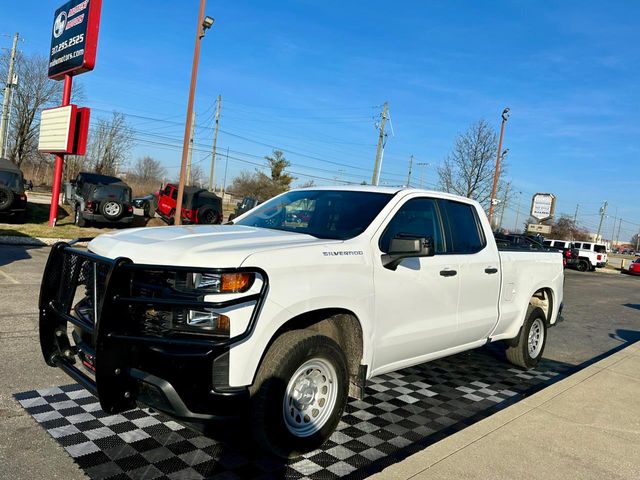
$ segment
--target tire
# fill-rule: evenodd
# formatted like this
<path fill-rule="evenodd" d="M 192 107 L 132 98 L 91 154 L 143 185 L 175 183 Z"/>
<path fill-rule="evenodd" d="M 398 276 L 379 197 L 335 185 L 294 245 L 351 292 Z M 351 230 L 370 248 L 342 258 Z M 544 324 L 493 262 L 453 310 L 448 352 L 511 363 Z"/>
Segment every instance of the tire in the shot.
<path fill-rule="evenodd" d="M 145 203 L 143 207 L 143 214 L 144 218 L 150 218 L 150 205 L 147 203 Z"/>
<path fill-rule="evenodd" d="M 124 206 L 120 202 L 109 200 L 101 203 L 100 207 L 100 211 L 105 218 L 112 221 L 118 220 L 122 215 L 124 211 Z"/>
<path fill-rule="evenodd" d="M 174 225 L 175 223 L 175 219 L 174 214 L 175 216 L 175 210 L 171 210 L 170 215 L 169 213 L 168 222 L 167 220 L 168 225 Z"/>
<path fill-rule="evenodd" d="M 14 202 L 15 195 L 11 189 L 3 185 L 0 185 L 0 211 L 8 210 Z"/>
<path fill-rule="evenodd" d="M 589 262 L 585 260 L 580 260 L 577 265 L 576 268 L 577 270 L 581 272 L 586 272 L 588 269 L 589 271 Z"/>
<path fill-rule="evenodd" d="M 506 356 L 511 363 L 525 369 L 531 369 L 537 366 L 543 356 L 547 335 L 546 320 L 544 312 L 541 308 L 530 306 L 528 310 L 526 319 L 514 344 L 509 345 L 506 351 Z"/>
<path fill-rule="evenodd" d="M 230 222 L 234 220 L 235 217 L 236 219 L 236 214 L 234 213 L 230 213 L 228 219 L 229 223 Z"/>
<path fill-rule="evenodd" d="M 207 206 L 203 206 L 198 210 L 197 215 L 197 224 L 214 224 L 219 223 L 220 214 L 211 207 Z"/>
<path fill-rule="evenodd" d="M 82 217 L 81 212 L 79 206 L 76 206 L 75 211 L 74 223 L 79 227 L 85 227 L 86 225 L 86 220 Z"/>
<path fill-rule="evenodd" d="M 295 330 L 283 334 L 275 340 L 265 355 L 250 391 L 251 395 L 250 417 L 255 439 L 262 448 L 282 458 L 292 458 L 320 447 L 332 434 L 339 422 L 347 400 L 348 375 L 346 358 L 338 344 L 328 337 L 309 330 Z M 296 385 L 303 390 L 301 401 L 306 404 L 303 408 L 291 397 Z"/>

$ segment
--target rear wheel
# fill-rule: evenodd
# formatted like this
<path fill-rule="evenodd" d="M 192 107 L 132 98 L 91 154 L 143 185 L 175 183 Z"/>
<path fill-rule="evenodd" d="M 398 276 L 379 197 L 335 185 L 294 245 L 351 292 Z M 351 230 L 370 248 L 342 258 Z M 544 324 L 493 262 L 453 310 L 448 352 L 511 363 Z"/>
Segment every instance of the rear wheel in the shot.
<path fill-rule="evenodd" d="M 585 260 L 580 260 L 577 265 L 577 270 L 583 272 L 589 270 L 589 262 L 588 262 Z"/>
<path fill-rule="evenodd" d="M 7 210 L 10 208 L 14 201 L 15 195 L 11 189 L 3 185 L 0 185 L 0 211 Z"/>
<path fill-rule="evenodd" d="M 201 207 L 198 211 L 197 215 L 198 223 L 201 224 L 214 224 L 219 222 L 219 214 L 212 207 L 204 206 L 206 207 Z"/>
<path fill-rule="evenodd" d="M 348 375 L 346 359 L 340 347 L 332 339 L 309 330 L 297 330 L 285 333 L 276 339 L 267 352 L 251 389 L 251 415 L 256 441 L 265 449 L 283 458 L 292 458 L 320 447 L 330 436 L 336 428 L 345 406 L 347 397 Z"/>
<path fill-rule="evenodd" d="M 508 360 L 515 365 L 527 369 L 531 369 L 538 365 L 542 357 L 546 343 L 546 318 L 544 312 L 541 308 L 530 306 L 527 313 L 527 317 L 521 330 L 514 343 L 508 346 L 506 353 Z"/>

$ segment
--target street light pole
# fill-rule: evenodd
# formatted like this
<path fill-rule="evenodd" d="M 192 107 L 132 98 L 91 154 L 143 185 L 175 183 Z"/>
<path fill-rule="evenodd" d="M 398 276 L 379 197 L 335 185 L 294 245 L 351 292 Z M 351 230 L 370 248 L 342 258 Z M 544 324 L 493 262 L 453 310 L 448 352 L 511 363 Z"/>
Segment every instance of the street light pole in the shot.
<path fill-rule="evenodd" d="M 174 225 L 181 225 L 181 213 L 184 191 L 186 170 L 189 147 L 189 142 L 192 123 L 192 116 L 200 53 L 200 40 L 204 37 L 206 30 L 213 25 L 214 19 L 208 16 L 205 19 L 204 12 L 206 4 L 206 0 L 200 0 L 199 12 L 196 33 L 189 95 L 186 116 L 186 120 L 183 143 L 179 185 L 174 218 Z"/>
<path fill-rule="evenodd" d="M 500 166 L 502 147 L 504 131 L 506 122 L 508 121 L 510 109 L 509 108 L 505 108 L 502 113 L 502 118 L 501 129 L 498 148 L 492 190 L 490 198 L 490 202 L 488 218 L 491 225 L 493 225 L 492 222 L 496 198 L 497 187 L 500 175 Z"/>

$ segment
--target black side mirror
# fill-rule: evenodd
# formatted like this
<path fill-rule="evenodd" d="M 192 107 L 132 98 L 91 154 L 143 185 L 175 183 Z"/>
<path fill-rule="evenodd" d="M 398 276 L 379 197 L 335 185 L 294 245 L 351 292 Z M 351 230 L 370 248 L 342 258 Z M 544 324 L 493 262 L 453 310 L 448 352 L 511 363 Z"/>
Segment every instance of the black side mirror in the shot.
<path fill-rule="evenodd" d="M 389 248 L 389 253 L 382 255 L 382 262 L 384 267 L 395 271 L 402 260 L 406 258 L 419 257 L 427 257 L 435 255 L 435 251 L 434 242 L 432 237 L 420 237 L 404 234 L 399 234 L 391 240 Z"/>

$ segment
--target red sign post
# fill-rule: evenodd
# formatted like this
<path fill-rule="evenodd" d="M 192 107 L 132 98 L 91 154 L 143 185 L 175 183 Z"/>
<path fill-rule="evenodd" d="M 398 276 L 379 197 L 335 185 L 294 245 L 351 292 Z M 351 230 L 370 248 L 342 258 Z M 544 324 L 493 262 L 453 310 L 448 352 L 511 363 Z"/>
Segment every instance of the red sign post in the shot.
<path fill-rule="evenodd" d="M 73 76 L 92 70 L 95 65 L 102 0 L 71 0 L 55 11 L 54 17 L 48 75 L 50 79 L 59 80 L 64 79 L 62 106 L 70 106 Z M 75 138 L 73 151 L 65 153 L 81 155 L 85 153 L 89 122 L 89 108 L 78 109 L 74 124 L 69 125 L 70 133 Z M 58 210 L 58 205 L 64 161 L 64 153 L 56 153 L 49 223 L 51 227 L 55 226 Z"/>

